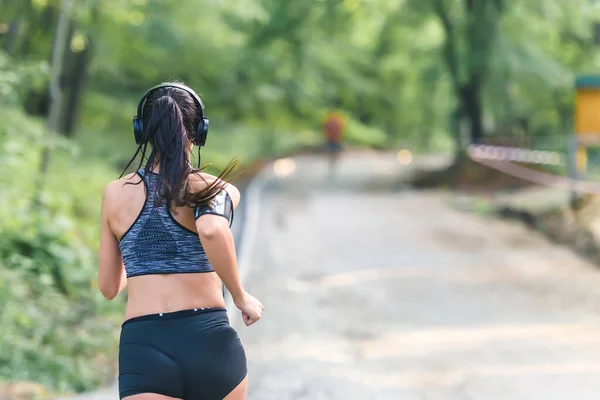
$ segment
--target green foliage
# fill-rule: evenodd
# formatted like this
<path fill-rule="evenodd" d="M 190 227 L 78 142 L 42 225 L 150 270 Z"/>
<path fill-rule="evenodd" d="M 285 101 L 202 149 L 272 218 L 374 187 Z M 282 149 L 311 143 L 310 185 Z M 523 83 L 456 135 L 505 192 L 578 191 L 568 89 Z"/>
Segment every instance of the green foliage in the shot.
<path fill-rule="evenodd" d="M 120 317 L 119 302 L 111 304 L 102 299 L 95 284 L 96 258 L 94 251 L 97 241 L 98 200 L 100 191 L 109 176 L 92 174 L 88 171 L 78 179 L 68 170 L 74 168 L 73 157 L 64 150 L 57 153 L 68 169 L 56 165 L 37 204 L 31 202 L 35 187 L 35 170 L 39 157 L 42 127 L 16 110 L 11 108 L 0 110 L 0 145 L 2 149 L 0 161 L 1 190 L 0 195 L 0 218 L 2 222 L 2 234 L 0 238 L 0 303 L 3 312 L 0 316 L 0 377 L 9 380 L 39 382 L 56 391 L 82 391 L 105 383 L 114 376 L 112 355 L 116 352 L 117 329 Z"/>
<path fill-rule="evenodd" d="M 23 96 L 26 89 L 31 89 L 35 90 L 44 87 L 47 81 L 48 71 L 47 63 L 39 61 L 15 63 L 4 51 L 0 50 L 0 104 L 5 105 L 17 105 L 23 100 Z"/>

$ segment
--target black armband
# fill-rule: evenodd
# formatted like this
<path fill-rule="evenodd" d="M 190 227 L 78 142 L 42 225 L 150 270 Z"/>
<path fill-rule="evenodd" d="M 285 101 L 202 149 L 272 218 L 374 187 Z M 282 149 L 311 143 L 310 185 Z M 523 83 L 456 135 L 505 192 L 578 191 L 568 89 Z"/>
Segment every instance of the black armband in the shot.
<path fill-rule="evenodd" d="M 223 190 L 217 194 L 209 203 L 205 204 L 197 205 L 194 209 L 194 217 L 196 220 L 201 216 L 207 214 L 218 215 L 223 217 L 227 219 L 231 228 L 233 220 L 234 215 L 234 211 L 233 202 L 230 196 L 225 189 Z"/>

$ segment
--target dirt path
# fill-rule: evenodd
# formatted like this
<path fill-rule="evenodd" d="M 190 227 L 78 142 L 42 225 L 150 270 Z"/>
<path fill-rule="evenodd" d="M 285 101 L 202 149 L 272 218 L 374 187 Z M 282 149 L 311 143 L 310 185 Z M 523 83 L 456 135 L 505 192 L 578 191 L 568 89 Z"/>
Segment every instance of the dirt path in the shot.
<path fill-rule="evenodd" d="M 345 158 L 335 182 L 328 181 L 324 162 L 310 157 L 297 158 L 294 175 L 271 182 L 263 194 L 260 223 L 247 277 L 247 289 L 262 300 L 267 309 L 263 320 L 252 328 L 237 326 L 248 353 L 251 377 L 250 400 L 390 399 L 455 400 L 597 399 L 600 388 L 600 272 L 568 250 L 555 246 L 520 225 L 479 217 L 450 209 L 442 194 L 417 192 L 399 188 L 389 191 L 388 178 L 403 171 L 392 156 Z"/>

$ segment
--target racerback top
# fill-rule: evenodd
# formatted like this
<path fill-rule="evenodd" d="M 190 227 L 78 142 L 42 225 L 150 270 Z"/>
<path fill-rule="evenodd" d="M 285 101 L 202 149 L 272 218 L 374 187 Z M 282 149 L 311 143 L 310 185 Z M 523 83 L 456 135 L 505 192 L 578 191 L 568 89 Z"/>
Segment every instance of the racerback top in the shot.
<path fill-rule="evenodd" d="M 214 271 L 205 253 L 197 233 L 186 228 L 176 221 L 171 212 L 170 208 L 167 204 L 155 205 L 157 196 L 158 180 L 158 174 L 141 170 L 136 173 L 144 182 L 146 195 L 146 199 L 142 209 L 134 222 L 121 239 L 119 244 L 126 272 L 127 277 L 155 274 L 198 273 Z"/>

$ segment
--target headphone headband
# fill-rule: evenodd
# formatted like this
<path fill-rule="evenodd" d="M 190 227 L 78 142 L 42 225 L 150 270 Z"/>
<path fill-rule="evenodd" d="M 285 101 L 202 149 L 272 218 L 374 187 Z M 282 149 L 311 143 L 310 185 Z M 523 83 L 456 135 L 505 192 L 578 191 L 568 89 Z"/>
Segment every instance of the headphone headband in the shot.
<path fill-rule="evenodd" d="M 143 108 L 149 95 L 156 90 L 163 88 L 175 88 L 183 90 L 190 94 L 194 99 L 197 104 L 200 108 L 202 113 L 201 117 L 204 117 L 204 107 L 203 103 L 198 95 L 195 91 L 188 87 L 182 84 L 174 83 L 164 83 L 155 86 L 151 88 L 143 95 L 138 104 L 137 111 L 137 115 L 139 118 L 143 118 Z"/>
<path fill-rule="evenodd" d="M 204 105 L 198 94 L 192 89 L 185 85 L 177 83 L 163 83 L 150 88 L 142 97 L 139 102 L 137 108 L 137 113 L 133 120 L 133 124 L 135 139 L 137 144 L 140 144 L 144 141 L 143 136 L 144 131 L 143 120 L 143 109 L 150 94 L 156 90 L 163 88 L 174 88 L 182 90 L 191 95 L 197 105 L 200 109 L 201 114 L 198 121 L 196 132 L 192 132 L 192 140 L 195 145 L 204 146 L 208 131 L 209 120 L 205 118 L 205 110 Z"/>

